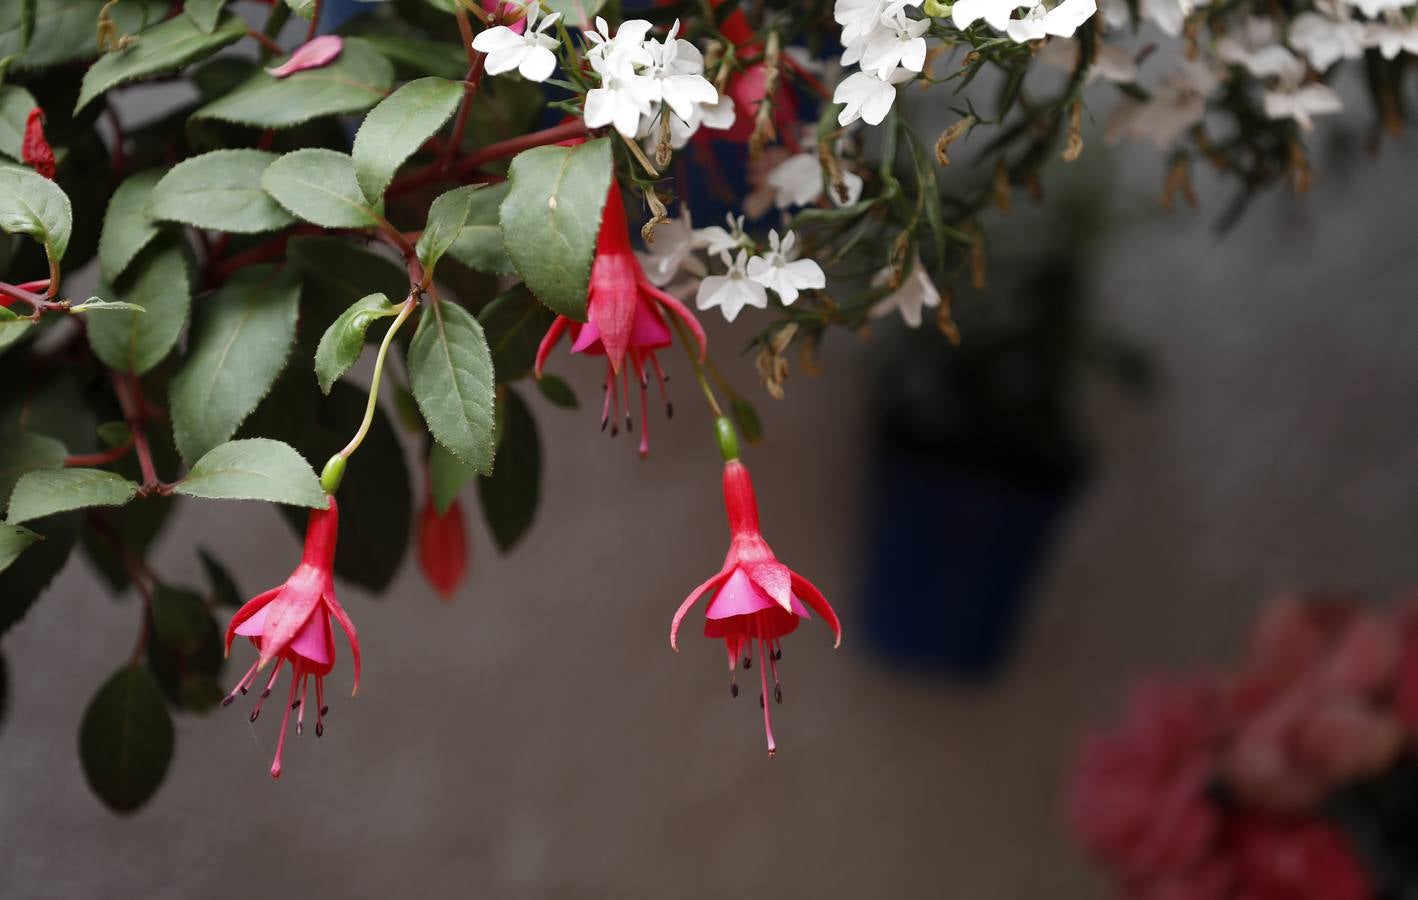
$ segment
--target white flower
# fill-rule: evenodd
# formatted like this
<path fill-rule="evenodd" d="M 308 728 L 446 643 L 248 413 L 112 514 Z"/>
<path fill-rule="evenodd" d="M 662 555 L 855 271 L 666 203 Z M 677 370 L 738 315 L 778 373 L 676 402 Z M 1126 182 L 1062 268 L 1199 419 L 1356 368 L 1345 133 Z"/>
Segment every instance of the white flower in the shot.
<path fill-rule="evenodd" d="M 882 79 L 888 78 L 898 66 L 919 73 L 924 67 L 927 51 L 926 42 L 923 36 L 930 26 L 930 19 L 911 20 L 905 17 L 904 12 L 898 11 L 895 15 L 883 22 L 884 27 L 880 28 L 865 42 L 860 64 L 863 71 L 872 72 Z"/>
<path fill-rule="evenodd" d="M 1270 20 L 1253 17 L 1245 21 L 1239 30 L 1220 39 L 1217 44 L 1217 56 L 1225 62 L 1241 66 L 1258 78 L 1277 77 L 1290 82 L 1298 81 L 1304 74 L 1304 64 L 1285 47 L 1277 43 L 1274 25 Z"/>
<path fill-rule="evenodd" d="M 725 217 L 729 227 L 710 226 L 693 231 L 695 247 L 706 249 L 708 255 L 715 256 L 725 254 L 737 249 L 749 248 L 753 246 L 743 227 L 745 217 L 741 215 L 736 217 L 730 212 Z"/>
<path fill-rule="evenodd" d="M 1384 11 L 1395 10 L 1400 10 L 1412 5 L 1415 0 L 1344 0 L 1347 4 L 1358 9 L 1367 17 L 1371 19 L 1379 18 Z"/>
<path fill-rule="evenodd" d="M 677 19 L 664 41 L 649 40 L 645 45 L 651 59 L 644 74 L 653 81 L 658 100 L 663 101 L 682 120 L 689 121 L 698 104 L 716 104 L 720 99 L 713 85 L 702 75 L 704 69 L 703 56 L 690 42 L 675 39 L 680 25 Z"/>
<path fill-rule="evenodd" d="M 683 267 L 699 277 L 706 273 L 701 261 L 694 257 L 694 250 L 702 246 L 693 229 L 690 211 L 686 208 L 680 217 L 661 222 L 654 230 L 654 242 L 650 243 L 648 252 L 637 254 L 648 277 L 652 284 L 662 287 L 672 282 Z"/>
<path fill-rule="evenodd" d="M 1119 103 L 1109 121 L 1106 136 L 1111 141 L 1123 136 L 1146 137 L 1162 148 L 1169 147 L 1182 132 L 1200 122 L 1205 114 L 1207 97 L 1221 84 L 1217 75 L 1203 63 L 1187 61 L 1176 71 L 1165 78 L 1154 88 L 1148 101 L 1143 103 L 1129 99 Z"/>
<path fill-rule="evenodd" d="M 1341 59 L 1356 59 L 1363 55 L 1366 28 L 1360 23 L 1351 19 L 1338 20 L 1312 12 L 1307 11 L 1296 16 L 1289 25 L 1288 44 L 1306 57 L 1313 68 L 1322 73 Z"/>
<path fill-rule="evenodd" d="M 839 125 L 845 126 L 861 118 L 871 125 L 878 125 L 886 117 L 896 97 L 896 85 L 914 78 L 915 74 L 905 69 L 897 69 L 886 81 L 870 73 L 859 71 L 849 76 L 838 85 L 833 96 L 833 103 L 844 103 L 844 109 L 838 114 Z"/>
<path fill-rule="evenodd" d="M 837 0 L 834 7 L 834 19 L 842 28 L 841 43 L 848 48 L 868 38 L 880 27 L 882 20 L 897 13 L 907 7 L 919 7 L 923 0 Z"/>
<path fill-rule="evenodd" d="M 749 277 L 763 286 L 776 292 L 785 305 L 791 305 L 797 298 L 801 290 L 825 288 L 826 283 L 825 274 L 817 262 L 810 259 L 794 260 L 796 235 L 788 230 L 781 240 L 776 229 L 769 233 L 770 249 L 766 254 L 749 259 L 746 270 Z"/>
<path fill-rule="evenodd" d="M 1263 94 L 1263 105 L 1266 116 L 1271 119 L 1294 119 L 1302 129 L 1307 131 L 1313 128 L 1312 116 L 1341 112 L 1343 107 L 1341 99 L 1337 92 L 1325 84 L 1315 82 L 1296 86 L 1284 84 Z"/>
<path fill-rule="evenodd" d="M 1025 43 L 1051 36 L 1070 38 L 1080 26 L 1097 12 L 1096 0 L 1064 0 L 1050 10 L 1040 2 L 1027 12 L 1023 18 L 1012 20 L 1007 24 L 1006 32 L 1011 39 L 1018 43 Z"/>
<path fill-rule="evenodd" d="M 1362 38 L 1363 46 L 1377 48 L 1383 57 L 1390 60 L 1396 58 L 1401 51 L 1418 55 L 1418 28 L 1404 18 L 1401 14 L 1391 12 L 1386 14 L 1384 21 L 1366 23 L 1362 28 Z"/>
<path fill-rule="evenodd" d="M 517 69 L 528 81 L 543 82 L 555 71 L 556 59 L 553 49 L 559 44 L 556 38 L 547 33 L 561 18 L 561 13 L 551 13 L 537 22 L 540 8 L 536 0 L 532 0 L 527 7 L 526 27 L 521 35 L 512 29 L 501 25 L 480 32 L 472 42 L 472 48 L 486 54 L 485 71 L 490 75 L 497 75 Z"/>
<path fill-rule="evenodd" d="M 967 28 L 976 21 L 982 19 L 997 31 L 1004 31 L 1008 26 L 1012 14 L 1015 9 L 1030 6 L 1030 0 L 975 0 L 957 0 L 951 11 L 952 22 L 959 29 Z"/>
<path fill-rule="evenodd" d="M 651 64 L 651 56 L 645 45 L 647 35 L 652 26 L 649 21 L 640 19 L 629 20 L 622 23 L 613 38 L 605 19 L 598 16 L 595 21 L 596 28 L 584 32 L 586 38 L 592 45 L 586 56 L 594 69 L 599 62 L 618 57 L 628 58 L 634 65 L 647 66 Z"/>
<path fill-rule="evenodd" d="M 800 153 L 789 157 L 771 170 L 764 181 L 774 191 L 774 203 L 779 209 L 815 204 L 823 194 L 825 173 L 817 153 Z M 858 175 L 839 166 L 847 196 L 845 201 L 833 190 L 827 191 L 833 203 L 838 206 L 851 205 L 859 200 L 863 187 L 863 179 Z"/>
<path fill-rule="evenodd" d="M 875 304 L 869 313 L 872 318 L 883 317 L 897 310 L 906 324 L 914 329 L 922 324 L 924 308 L 934 308 L 940 305 L 941 297 L 917 253 L 913 260 L 910 272 L 897 289 Z M 878 287 L 888 285 L 893 275 L 893 268 L 889 266 L 875 273 L 871 282 L 872 286 Z"/>
<path fill-rule="evenodd" d="M 1142 19 L 1150 21 L 1170 37 L 1178 37 L 1181 33 L 1186 20 L 1196 8 L 1208 5 L 1206 0 L 1142 0 L 1140 7 L 1140 15 Z"/>
<path fill-rule="evenodd" d="M 636 138 L 642 116 L 653 116 L 656 91 L 653 81 L 635 72 L 630 55 L 609 53 L 592 64 L 601 79 L 600 86 L 589 91 L 586 97 L 584 116 L 587 128 L 597 128 L 612 124 L 624 137 Z"/>
<path fill-rule="evenodd" d="M 705 277 L 700 283 L 696 297 L 697 309 L 706 310 L 718 305 L 727 321 L 732 322 L 745 305 L 763 309 L 768 305 L 765 287 L 748 277 L 746 269 L 747 253 L 742 249 L 732 261 L 726 251 L 719 255 L 728 269 L 725 275 Z"/>
<path fill-rule="evenodd" d="M 1098 46 L 1095 59 L 1086 76 L 1086 82 L 1090 84 L 1099 79 L 1125 84 L 1135 82 L 1138 76 L 1138 67 L 1134 57 L 1127 49 L 1119 45 L 1103 43 Z M 1079 44 L 1075 39 L 1059 37 L 1046 42 L 1037 57 L 1041 63 L 1063 69 L 1072 70 L 1078 60 Z"/>

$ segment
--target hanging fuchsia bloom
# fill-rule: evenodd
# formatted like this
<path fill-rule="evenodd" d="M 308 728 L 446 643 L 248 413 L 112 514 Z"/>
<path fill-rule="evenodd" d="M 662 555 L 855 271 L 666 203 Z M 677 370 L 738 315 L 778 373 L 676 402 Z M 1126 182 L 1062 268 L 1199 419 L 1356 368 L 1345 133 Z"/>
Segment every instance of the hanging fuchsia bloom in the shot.
<path fill-rule="evenodd" d="M 45 135 L 43 128 L 44 112 L 36 106 L 28 115 L 22 142 L 21 154 L 22 162 L 47 179 L 53 180 L 56 173 L 56 160 L 52 148 Z"/>
<path fill-rule="evenodd" d="M 640 456 L 648 455 L 647 395 L 650 371 L 654 373 L 669 416 L 674 415 L 664 384 L 666 378 L 654 352 L 673 343 L 666 314 L 678 317 L 689 329 L 697 344 L 701 360 L 707 347 L 704 332 L 694 315 L 678 300 L 649 282 L 631 246 L 619 187 L 613 181 L 607 197 L 590 277 L 586 324 L 558 315 L 541 341 L 535 360 L 535 374 L 540 378 L 547 357 L 564 334 L 570 331 L 572 352 L 606 356 L 607 366 L 601 429 L 610 426 L 613 435 L 619 432 L 617 419 L 623 414 L 626 430 L 633 428 L 630 412 L 630 377 L 639 381 L 641 426 Z"/>
<path fill-rule="evenodd" d="M 336 35 L 321 35 L 303 44 L 294 50 L 286 61 L 278 66 L 266 68 L 267 73 L 278 79 L 287 77 L 299 72 L 323 67 L 335 61 L 341 54 L 343 47 L 343 39 Z"/>
<path fill-rule="evenodd" d="M 275 664 L 250 718 L 253 723 L 260 714 L 262 703 L 270 694 L 284 663 L 291 664 L 292 679 L 271 771 L 273 777 L 280 778 L 282 753 L 291 711 L 297 709 L 297 735 L 302 734 L 309 678 L 315 680 L 316 736 L 323 735 L 323 717 L 327 711 L 323 693 L 323 678 L 331 672 L 336 656 L 331 617 L 339 623 L 351 646 L 354 669 L 352 696 L 357 692 L 360 672 L 360 650 L 356 629 L 336 598 L 332 574 L 338 528 L 338 508 L 332 495 L 327 510 L 311 510 L 302 561 L 284 584 L 254 597 L 237 611 L 228 626 L 224 643 L 228 656 L 235 635 L 247 636 L 259 651 L 259 657 L 223 702 L 224 707 L 251 688 L 259 671 L 274 660 Z"/>
<path fill-rule="evenodd" d="M 425 578 L 445 602 L 451 602 L 458 587 L 462 582 L 469 567 L 469 549 L 463 513 L 459 501 L 455 498 L 444 513 L 439 514 L 430 489 L 418 520 L 417 539 L 419 564 Z"/>
<path fill-rule="evenodd" d="M 841 626 L 833 609 L 812 583 L 778 561 L 760 531 L 756 499 L 748 470 L 737 458 L 725 461 L 723 491 L 732 540 L 722 570 L 693 590 L 675 614 L 670 629 L 670 646 L 677 650 L 677 634 L 682 621 L 701 597 L 712 592 L 706 609 L 705 636 L 726 641 L 731 694 L 737 697 L 736 671 L 740 658 L 746 671 L 752 666 L 754 644 L 759 648 L 761 698 L 769 757 L 776 755 L 776 744 L 771 728 L 768 680 L 771 674 L 774 702 L 783 702 L 777 666 L 782 657 L 780 639 L 795 630 L 801 620 L 810 618 L 809 609 L 819 615 L 835 634 L 835 647 L 841 644 Z M 721 423 L 721 434 L 728 423 Z"/>

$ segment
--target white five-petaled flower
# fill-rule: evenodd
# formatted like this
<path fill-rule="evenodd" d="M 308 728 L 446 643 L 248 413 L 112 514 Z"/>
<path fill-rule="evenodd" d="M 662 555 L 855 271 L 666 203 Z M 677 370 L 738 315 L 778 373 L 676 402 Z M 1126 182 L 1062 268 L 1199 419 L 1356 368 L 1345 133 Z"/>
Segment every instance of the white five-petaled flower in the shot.
<path fill-rule="evenodd" d="M 930 27 L 930 19 L 908 19 L 901 9 L 889 18 L 883 20 L 882 25 L 862 45 L 860 64 L 863 71 L 875 73 L 879 78 L 886 79 L 899 67 L 918 73 L 924 68 L 927 52 L 924 34 Z"/>
<path fill-rule="evenodd" d="M 919 7 L 924 0 L 837 0 L 834 6 L 834 19 L 842 28 L 841 41 L 844 46 L 849 48 L 870 38 L 882 25 L 883 20 L 894 15 L 907 7 Z"/>
<path fill-rule="evenodd" d="M 1008 26 L 1011 16 L 1015 9 L 1032 5 L 1026 0 L 957 0 L 951 11 L 952 22 L 959 29 L 966 29 L 975 22 L 982 19 L 996 31 L 1005 31 Z"/>
<path fill-rule="evenodd" d="M 872 306 L 870 317 L 877 318 L 888 315 L 897 310 L 905 323 L 912 328 L 919 327 L 923 320 L 923 309 L 938 307 L 942 298 L 918 254 L 913 259 L 909 273 L 895 290 Z M 893 274 L 893 268 L 889 266 L 875 273 L 870 283 L 874 286 L 879 287 L 889 284 Z"/>
<path fill-rule="evenodd" d="M 833 102 L 845 104 L 838 117 L 839 125 L 845 126 L 859 119 L 863 119 L 870 125 L 880 124 L 886 117 L 896 97 L 896 86 L 915 77 L 915 73 L 905 69 L 896 69 L 886 81 L 866 71 L 858 71 L 849 76 L 838 85 L 833 96 Z"/>
<path fill-rule="evenodd" d="M 754 246 L 744 230 L 744 216 L 735 216 L 729 212 L 726 216 L 728 229 L 718 226 L 710 226 L 693 231 L 695 246 L 704 248 L 710 256 L 719 256 L 735 250 Z"/>
<path fill-rule="evenodd" d="M 1385 59 L 1393 60 L 1402 52 L 1418 55 L 1418 28 L 1401 14 L 1390 10 L 1381 21 L 1365 23 L 1362 27 L 1362 46 L 1376 48 Z"/>
<path fill-rule="evenodd" d="M 810 259 L 795 259 L 796 234 L 788 230 L 781 240 L 777 231 L 773 229 L 770 233 L 770 248 L 768 252 L 749 260 L 746 271 L 750 278 L 778 294 L 784 305 L 791 305 L 803 290 L 824 288 L 826 284 L 825 274 L 818 263 Z"/>
<path fill-rule="evenodd" d="M 676 20 L 664 41 L 650 40 L 645 45 L 651 59 L 644 74 L 652 80 L 657 97 L 682 120 L 689 121 L 699 105 L 718 103 L 719 96 L 713 85 L 703 77 L 704 64 L 703 57 L 699 50 L 687 41 L 676 39 L 680 22 Z"/>
<path fill-rule="evenodd" d="M 1263 106 L 1266 116 L 1271 119 L 1293 119 L 1302 129 L 1307 131 L 1313 128 L 1312 116 L 1342 112 L 1343 105 L 1339 94 L 1332 88 L 1318 81 L 1306 84 L 1283 83 L 1278 87 L 1266 90 L 1263 95 Z"/>
<path fill-rule="evenodd" d="M 732 323 L 744 306 L 763 308 L 767 307 L 767 295 L 764 286 L 750 278 L 747 273 L 747 252 L 741 249 L 733 260 L 727 252 L 720 253 L 720 258 L 729 269 L 723 276 L 708 276 L 700 282 L 696 297 L 696 306 L 702 311 L 716 306 L 720 308 L 726 320 Z"/>
<path fill-rule="evenodd" d="M 1072 37 L 1078 27 L 1094 15 L 1097 10 L 1096 0 L 1065 0 L 1048 10 L 1042 2 L 1035 5 L 1022 18 L 1012 20 L 1007 24 L 1006 32 L 1011 39 L 1018 43 L 1025 43 L 1051 36 L 1065 38 Z"/>
<path fill-rule="evenodd" d="M 520 34 L 508 27 L 499 25 L 480 32 L 472 42 L 472 48 L 486 54 L 485 71 L 490 75 L 498 75 L 514 70 L 530 81 L 543 82 L 555 71 L 556 59 L 553 49 L 559 41 L 547 32 L 561 19 L 561 13 L 553 13 L 538 20 L 540 6 L 535 0 L 528 4 L 525 30 Z"/>
<path fill-rule="evenodd" d="M 680 217 L 662 222 L 655 228 L 648 252 L 638 254 L 644 270 L 652 284 L 662 287 L 672 282 L 682 268 L 686 268 L 696 275 L 701 276 L 705 273 L 702 263 L 694 257 L 693 251 L 703 245 L 695 234 L 690 213 L 686 207 Z"/>
<path fill-rule="evenodd" d="M 1221 38 L 1216 45 L 1217 56 L 1224 62 L 1241 66 L 1254 76 L 1260 78 L 1276 77 L 1293 82 L 1304 75 L 1304 65 L 1289 49 L 1277 43 L 1276 28 L 1269 20 L 1252 17 L 1243 22 L 1238 30 Z"/>
<path fill-rule="evenodd" d="M 624 53 L 607 53 L 593 61 L 592 66 L 600 77 L 601 84 L 587 92 L 584 111 L 585 122 L 588 128 L 597 128 L 612 124 L 624 137 L 636 138 L 642 116 L 653 115 L 657 92 L 653 80 L 636 72 L 631 55 Z"/>
<path fill-rule="evenodd" d="M 780 209 L 815 204 L 823 194 L 825 173 L 817 153 L 799 153 L 789 157 L 772 169 L 765 178 L 766 184 L 774 191 L 774 204 Z M 863 188 L 863 178 L 855 173 L 838 165 L 847 194 L 845 198 L 839 196 L 837 190 L 829 190 L 828 194 L 834 204 L 839 206 L 850 205 L 859 199 Z"/>
<path fill-rule="evenodd" d="M 648 20 L 635 19 L 622 22 L 613 37 L 604 18 L 598 16 L 595 20 L 596 28 L 584 31 L 584 36 L 592 45 L 585 55 L 595 69 L 598 62 L 617 57 L 627 57 L 632 63 L 643 67 L 651 64 L 651 55 L 646 45 L 646 38 L 652 26 Z"/>
<path fill-rule="evenodd" d="M 1341 59 L 1356 59 L 1363 55 L 1365 43 L 1365 25 L 1351 19 L 1338 19 L 1308 11 L 1299 14 L 1291 22 L 1288 31 L 1288 43 L 1292 48 L 1306 57 L 1312 67 L 1318 72 L 1323 73 Z"/>
<path fill-rule="evenodd" d="M 1387 11 L 1394 10 L 1401 10 L 1414 4 L 1414 0 L 1344 0 L 1347 4 L 1359 10 L 1366 17 L 1370 19 L 1378 18 Z"/>
<path fill-rule="evenodd" d="M 1118 104 L 1110 118 L 1106 131 L 1107 139 L 1111 141 L 1126 136 L 1150 138 L 1159 148 L 1166 148 L 1184 131 L 1200 122 L 1205 116 L 1207 99 L 1220 83 L 1218 76 L 1205 64 L 1195 61 L 1184 61 L 1178 70 L 1168 75 L 1154 88 L 1148 101 L 1140 102 L 1129 98 Z"/>

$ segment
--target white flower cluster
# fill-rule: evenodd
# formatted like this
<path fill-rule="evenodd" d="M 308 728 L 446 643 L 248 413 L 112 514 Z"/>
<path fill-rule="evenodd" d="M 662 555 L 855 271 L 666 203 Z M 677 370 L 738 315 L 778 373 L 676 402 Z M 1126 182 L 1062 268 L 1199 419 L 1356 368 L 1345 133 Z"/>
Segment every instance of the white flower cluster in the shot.
<path fill-rule="evenodd" d="M 773 290 L 785 306 L 795 302 L 802 291 L 825 288 L 825 273 L 816 261 L 798 258 L 795 233 L 770 231 L 768 248 L 760 253 L 743 229 L 744 217 L 728 215 L 727 228 L 718 226 L 694 229 L 687 210 L 682 217 L 661 224 L 656 230 L 651 252 L 641 257 L 648 279 L 662 287 L 673 281 L 682 269 L 700 280 L 696 295 L 696 304 L 700 311 L 718 307 L 726 319 L 732 323 L 745 306 L 767 308 L 767 290 Z M 717 258 L 723 264 L 724 274 L 710 275 L 706 262 L 695 251 L 702 251 L 711 259 Z"/>
<path fill-rule="evenodd" d="M 590 129 L 610 125 L 627 138 L 648 137 L 662 114 L 673 113 L 670 123 L 674 146 L 681 146 L 701 126 L 717 129 L 731 128 L 736 114 L 731 100 L 721 97 L 713 84 L 704 77 L 704 58 L 692 43 L 678 38 L 679 21 L 674 24 L 663 41 L 648 36 L 652 23 L 638 19 L 624 21 L 612 36 L 604 19 L 597 17 L 595 28 L 584 33 L 591 46 L 586 57 L 601 83 L 586 94 L 585 121 Z"/>

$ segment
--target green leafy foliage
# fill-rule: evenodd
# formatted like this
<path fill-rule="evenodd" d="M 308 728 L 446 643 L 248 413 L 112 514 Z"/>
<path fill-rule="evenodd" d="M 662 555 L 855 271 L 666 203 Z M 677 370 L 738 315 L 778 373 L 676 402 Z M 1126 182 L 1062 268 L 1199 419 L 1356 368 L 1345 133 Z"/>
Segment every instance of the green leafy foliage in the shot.
<path fill-rule="evenodd" d="M 470 185 L 448 191 L 434 200 L 430 207 L 426 224 L 416 247 L 418 257 L 425 270 L 434 271 L 439 261 L 457 240 L 467 223 L 475 207 L 481 205 L 486 209 L 486 204 L 478 204 L 477 199 L 481 190 L 480 185 Z"/>
<path fill-rule="evenodd" d="M 263 70 L 256 71 L 241 85 L 197 110 L 194 119 L 211 119 L 262 128 L 288 128 L 320 117 L 353 114 L 369 109 L 385 98 L 393 81 L 393 65 L 361 38 L 345 38 L 341 53 L 333 63 L 278 78 Z"/>
<path fill-rule="evenodd" d="M 262 176 L 278 156 L 273 153 L 250 149 L 212 151 L 183 161 L 168 171 L 151 190 L 145 213 L 155 220 L 178 222 L 198 227 L 234 233 L 259 233 L 281 229 L 294 223 L 295 219 L 262 188 Z"/>
<path fill-rule="evenodd" d="M 537 380 L 538 387 L 544 397 L 556 406 L 568 409 L 576 409 L 579 405 L 575 392 L 565 380 L 557 376 L 549 374 L 543 374 L 541 378 Z"/>
<path fill-rule="evenodd" d="M 601 216 L 611 181 L 612 165 L 609 140 L 602 138 L 573 147 L 547 146 L 524 151 L 514 159 L 509 170 L 510 191 L 500 207 L 500 222 L 505 245 L 511 261 L 533 294 L 555 312 L 584 322 L 587 291 Z"/>
<path fill-rule="evenodd" d="M 12 67 L 17 70 L 33 70 L 98 56 L 94 29 L 106 0 L 34 0 L 30 37 L 25 36 L 25 2 L 0 2 L 0 58 L 18 56 Z M 163 19 L 168 9 L 167 0 L 122 0 L 108 10 L 111 19 L 121 34 L 133 34 Z"/>
<path fill-rule="evenodd" d="M 0 351 L 34 332 L 34 323 L 32 319 L 20 316 L 8 308 L 0 308 Z"/>
<path fill-rule="evenodd" d="M 179 235 L 163 234 L 151 242 L 127 268 L 124 276 L 111 287 L 100 287 L 101 294 L 142 308 L 143 312 L 114 310 L 91 318 L 87 329 L 89 345 L 104 364 L 116 370 L 141 374 L 151 369 L 173 349 L 185 324 L 192 297 L 192 266 L 189 250 Z"/>
<path fill-rule="evenodd" d="M 63 466 L 67 451 L 63 443 L 46 435 L 29 432 L 9 432 L 0 437 L 0 504 L 7 504 L 16 482 L 26 473 L 38 470 L 58 469 Z"/>
<path fill-rule="evenodd" d="M 319 328 L 333 321 L 347 309 L 352 299 L 378 293 L 390 297 L 404 297 L 409 289 L 408 277 L 403 268 L 386 257 L 341 239 L 323 236 L 303 236 L 291 240 L 287 246 L 287 261 L 299 270 L 304 284 L 303 296 L 304 314 L 302 332 L 313 335 L 322 333 Z"/>
<path fill-rule="evenodd" d="M 153 611 L 147 631 L 146 663 L 167 702 L 186 712 L 201 713 L 215 708 L 224 695 L 220 679 L 225 657 L 221 627 L 196 592 L 159 584 L 153 592 Z"/>
<path fill-rule="evenodd" d="M 379 203 L 398 168 L 447 122 L 462 100 L 465 90 L 461 83 L 437 77 L 428 77 L 409 82 L 380 102 L 367 115 L 354 140 L 352 151 L 357 180 L 366 198 L 372 203 Z"/>
<path fill-rule="evenodd" d="M 410 385 L 418 405 L 435 439 L 462 461 L 482 472 L 491 472 L 494 453 L 494 376 L 491 355 L 481 327 L 471 314 L 452 302 L 432 303 L 424 312 L 408 352 Z"/>
<path fill-rule="evenodd" d="M 518 285 L 489 302 L 477 316 L 484 329 L 492 356 L 494 367 L 500 381 L 509 382 L 530 375 L 540 341 L 553 321 L 553 315 L 544 307 L 537 303 L 524 286 Z"/>
<path fill-rule="evenodd" d="M 382 55 L 395 64 L 397 74 L 403 77 L 434 76 L 450 80 L 457 80 L 463 78 L 468 67 L 465 51 L 456 44 L 443 41 L 435 41 L 393 34 L 363 33 L 360 38 L 372 46 Z"/>
<path fill-rule="evenodd" d="M 164 778 L 173 754 L 174 729 L 161 693 L 151 673 L 144 667 L 128 665 L 116 672 L 99 690 L 85 711 L 79 733 L 79 751 L 85 775 L 95 794 L 114 812 L 131 813 L 140 807 L 154 794 Z"/>
<path fill-rule="evenodd" d="M 502 406 L 498 464 L 491 475 L 479 479 L 477 492 L 492 537 L 502 553 L 508 552 L 524 535 L 534 520 L 540 492 L 541 472 L 541 449 L 536 424 L 527 406 L 516 392 L 508 389 Z"/>
<path fill-rule="evenodd" d="M 334 384 L 358 359 L 363 349 L 366 333 L 370 325 L 378 319 L 395 314 L 399 307 L 392 304 L 384 294 L 372 294 L 358 300 L 340 315 L 323 334 L 316 351 L 314 364 L 321 391 L 328 395 Z"/>
<path fill-rule="evenodd" d="M 196 651 L 204 639 L 210 617 L 207 613 L 201 597 L 191 592 L 160 584 L 154 589 L 149 607 L 155 637 L 168 649 L 176 653 L 186 655 Z"/>
<path fill-rule="evenodd" d="M 30 169 L 11 165 L 0 165 L 0 229 L 8 233 L 28 235 L 43 245 L 49 258 L 57 262 L 63 258 L 69 243 L 73 222 L 70 200 L 58 185 Z"/>
<path fill-rule="evenodd" d="M 282 156 L 267 168 L 261 179 L 262 188 L 293 215 L 317 225 L 329 228 L 363 228 L 376 226 L 382 221 L 377 209 L 366 201 L 356 180 L 353 160 L 346 154 L 319 148 L 307 148 Z"/>
<path fill-rule="evenodd" d="M 38 106 L 38 102 L 30 92 L 22 86 L 3 84 L 0 88 L 0 155 L 17 161 L 21 159 L 23 137 L 30 111 Z"/>
<path fill-rule="evenodd" d="M 266 264 L 239 270 L 201 308 L 186 359 L 171 385 L 170 406 L 176 444 L 184 459 L 194 460 L 230 438 L 270 389 L 283 368 L 294 340 L 301 284 L 293 274 Z"/>
<path fill-rule="evenodd" d="M 121 310 L 141 313 L 145 311 L 143 307 L 131 302 L 103 300 L 97 297 L 92 297 L 85 301 L 70 307 L 70 313 L 76 313 L 98 311 L 108 311 Z"/>
<path fill-rule="evenodd" d="M 9 523 L 16 524 L 71 510 L 97 506 L 120 506 L 131 500 L 140 486 L 115 473 L 103 470 L 82 468 L 35 469 L 20 476 L 10 495 L 6 518 Z"/>
<path fill-rule="evenodd" d="M 0 573 L 12 564 L 24 550 L 36 541 L 40 539 L 40 535 L 22 526 L 0 523 Z"/>
<path fill-rule="evenodd" d="M 66 563 L 77 538 L 80 513 L 64 513 L 28 523 L 27 527 L 41 536 L 42 540 L 36 541 L 7 568 L 0 575 L 0 636 L 21 619 Z"/>
<path fill-rule="evenodd" d="M 510 189 L 508 181 L 484 187 L 474 196 L 467 216 L 457 236 L 447 250 L 449 256 L 472 269 L 498 275 L 513 275 L 515 271 L 505 246 L 499 221 L 499 210 Z"/>
<path fill-rule="evenodd" d="M 433 501 L 439 515 L 444 515 L 464 485 L 477 476 L 477 471 L 471 466 L 461 461 L 441 445 L 434 442 L 429 451 L 429 469 Z"/>
<path fill-rule="evenodd" d="M 209 33 L 216 29 L 225 0 L 186 0 L 183 6 L 184 13 L 192 18 L 200 30 Z"/>
<path fill-rule="evenodd" d="M 258 500 L 324 509 L 328 502 L 314 471 L 295 449 L 279 441 L 262 438 L 233 440 L 214 448 L 198 460 L 175 489 L 178 494 L 208 499 Z"/>
<path fill-rule="evenodd" d="M 244 597 L 226 567 L 214 556 L 204 548 L 199 548 L 198 553 L 209 584 L 211 601 L 215 604 L 230 607 L 239 607 L 244 601 Z"/>
<path fill-rule="evenodd" d="M 79 111 L 110 88 L 151 75 L 167 72 L 204 58 L 246 35 L 246 23 L 238 16 L 227 14 L 212 31 L 204 31 L 191 16 L 179 15 L 143 30 L 138 40 L 126 48 L 108 53 L 90 67 L 84 77 L 74 111 Z"/>

